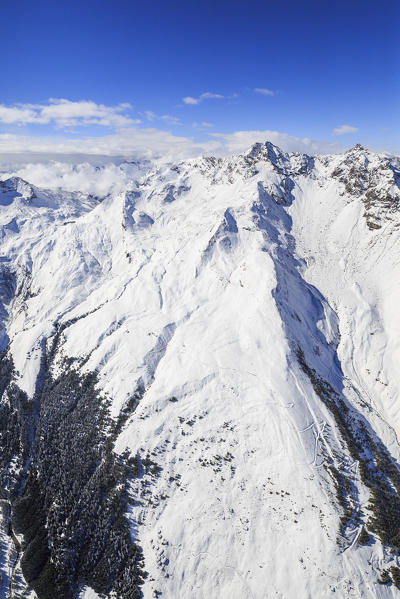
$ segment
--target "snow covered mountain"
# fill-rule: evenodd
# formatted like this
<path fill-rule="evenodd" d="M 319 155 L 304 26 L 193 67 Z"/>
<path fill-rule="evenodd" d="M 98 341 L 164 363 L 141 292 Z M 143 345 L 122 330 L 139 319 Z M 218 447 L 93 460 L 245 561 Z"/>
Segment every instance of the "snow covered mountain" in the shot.
<path fill-rule="evenodd" d="M 0 182 L 1 409 L 0 413 L 1 597 L 87 597 L 194 599 L 318 599 L 327 597 L 390 598 L 400 594 L 400 309 L 400 161 L 356 146 L 344 155 L 318 156 L 285 153 L 270 143 L 254 145 L 247 153 L 229 158 L 202 158 L 140 171 L 121 191 L 99 198 L 80 192 L 41 189 L 15 176 Z"/>

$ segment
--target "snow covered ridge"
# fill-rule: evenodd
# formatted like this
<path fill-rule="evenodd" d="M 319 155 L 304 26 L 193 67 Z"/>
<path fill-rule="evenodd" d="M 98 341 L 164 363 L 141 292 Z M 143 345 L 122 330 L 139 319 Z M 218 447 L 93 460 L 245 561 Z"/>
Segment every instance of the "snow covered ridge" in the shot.
<path fill-rule="evenodd" d="M 399 159 L 375 154 L 357 146 L 344 155 L 310 157 L 299 153 L 288 154 L 268 143 L 255 145 L 244 154 L 225 159 L 206 158 L 130 171 L 119 187 L 106 195 L 41 188 L 16 177 L 0 182 L 1 417 L 0 426 L 2 597 L 88 597 L 245 598 L 396 597 L 400 587 L 400 402 L 400 361 Z"/>

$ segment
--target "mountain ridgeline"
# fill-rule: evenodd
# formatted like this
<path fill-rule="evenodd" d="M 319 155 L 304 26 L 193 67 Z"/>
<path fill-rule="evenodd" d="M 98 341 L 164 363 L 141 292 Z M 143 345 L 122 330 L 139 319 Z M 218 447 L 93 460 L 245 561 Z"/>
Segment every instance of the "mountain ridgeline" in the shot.
<path fill-rule="evenodd" d="M 400 357 L 398 305 L 400 298 L 400 159 L 371 152 L 358 145 L 342 155 L 318 156 L 284 152 L 269 142 L 255 144 L 248 152 L 228 158 L 205 157 L 168 165 L 157 163 L 136 169 L 125 189 L 100 198 L 82 193 L 40 188 L 15 176 L 0 180 L 0 597 L 12 599 L 113 599 L 188 598 L 257 599 L 276 596 L 303 599 L 324 597 L 385 598 L 400 596 Z"/>

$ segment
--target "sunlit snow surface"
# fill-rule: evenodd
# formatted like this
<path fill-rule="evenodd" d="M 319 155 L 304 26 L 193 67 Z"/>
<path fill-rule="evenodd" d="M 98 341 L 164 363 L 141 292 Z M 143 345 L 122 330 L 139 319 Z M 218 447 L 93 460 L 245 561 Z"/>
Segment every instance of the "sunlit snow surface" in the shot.
<path fill-rule="evenodd" d="M 332 482 L 323 465 L 339 444 L 335 422 L 297 363 L 295 349 L 301 346 L 311 366 L 362 411 L 362 400 L 374 408 L 364 414 L 395 458 L 400 458 L 396 435 L 400 435 L 400 315 L 400 262 L 398 190 L 385 168 L 386 159 L 358 148 L 344 156 L 314 158 L 283 154 L 272 146 L 256 146 L 245 155 L 221 160 L 203 158 L 150 170 L 124 182 L 124 189 L 100 198 L 79 192 L 45 191 L 16 178 L 0 182 L 0 253 L 2 346 L 9 341 L 22 388 L 33 396 L 44 345 L 66 321 L 59 357 L 88 358 L 83 369 L 98 369 L 102 391 L 111 397 L 114 417 L 139 388 L 145 392 L 118 439 L 116 450 L 149 455 L 162 469 L 147 488 L 139 479 L 133 481 L 129 516 L 134 536 L 143 549 L 148 577 L 142 589 L 145 599 L 159 595 L 171 599 L 300 599 L 334 597 L 396 597 L 396 587 L 376 584 L 380 569 L 396 562 L 377 540 L 369 546 L 357 546 L 358 528 L 338 543 L 339 513 Z M 380 190 L 393 200 L 382 207 L 377 199 L 371 209 L 381 228 L 368 228 L 362 191 L 347 190 L 334 171 L 340 166 L 351 180 L 349 158 L 352 165 L 368 160 L 369 168 L 380 168 Z M 369 498 L 360 484 L 360 503 Z M 81 597 L 97 597 L 88 588 Z"/>

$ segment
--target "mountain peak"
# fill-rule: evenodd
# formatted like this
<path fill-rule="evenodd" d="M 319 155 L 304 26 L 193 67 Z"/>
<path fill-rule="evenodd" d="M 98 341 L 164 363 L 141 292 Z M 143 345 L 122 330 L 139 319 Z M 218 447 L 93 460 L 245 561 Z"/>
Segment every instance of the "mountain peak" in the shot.
<path fill-rule="evenodd" d="M 357 143 L 354 147 L 350 148 L 346 153 L 346 154 L 358 152 L 363 152 L 368 151 L 367 149 L 363 147 L 360 143 Z"/>
<path fill-rule="evenodd" d="M 4 188 L 5 187 L 6 187 L 10 189 L 16 189 L 21 185 L 32 187 L 32 185 L 22 178 L 17 176 L 12 176 L 0 182 Z"/>
<path fill-rule="evenodd" d="M 288 157 L 286 155 L 278 146 L 269 141 L 265 142 L 257 142 L 253 144 L 249 151 L 245 153 L 245 157 L 246 156 L 253 159 L 264 160 L 270 161 L 273 165 L 275 165 Z"/>
<path fill-rule="evenodd" d="M 32 184 L 21 178 L 17 176 L 13 176 L 0 182 L 0 191 L 7 193 L 14 193 L 26 199 L 32 199 L 35 195 L 35 188 Z"/>

